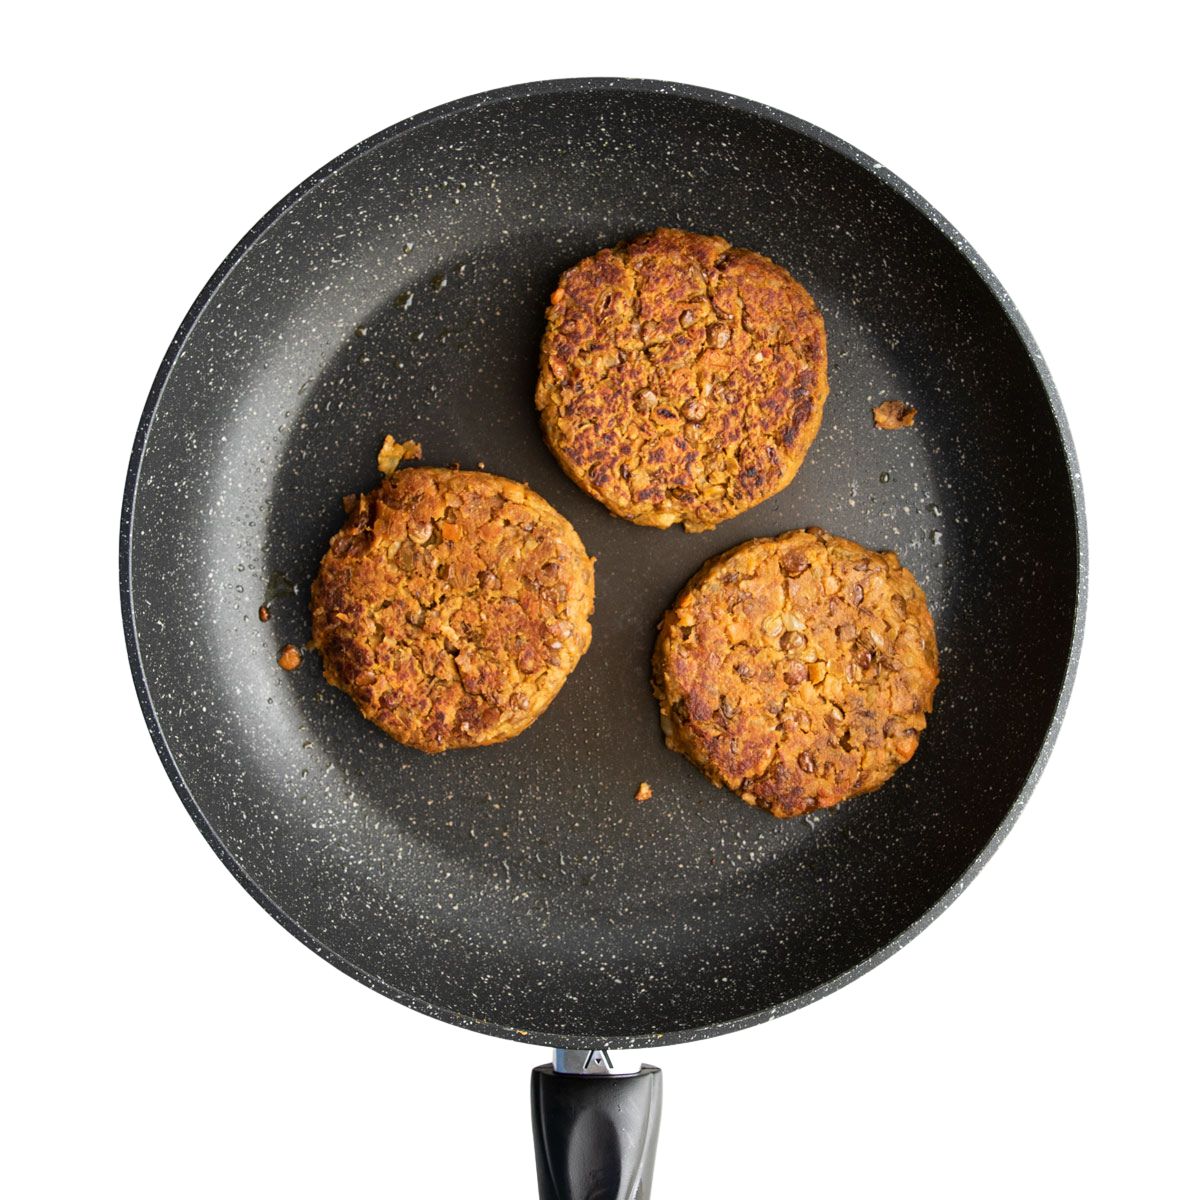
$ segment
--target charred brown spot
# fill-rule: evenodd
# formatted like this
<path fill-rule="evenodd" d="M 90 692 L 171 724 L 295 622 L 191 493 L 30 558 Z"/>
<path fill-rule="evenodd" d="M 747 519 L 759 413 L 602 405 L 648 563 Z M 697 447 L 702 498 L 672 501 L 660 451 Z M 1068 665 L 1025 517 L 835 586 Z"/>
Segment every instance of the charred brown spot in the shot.
<path fill-rule="evenodd" d="M 780 565 L 784 575 L 790 578 L 797 578 L 810 568 L 809 558 L 802 552 L 798 550 L 788 550 L 781 555 Z"/>

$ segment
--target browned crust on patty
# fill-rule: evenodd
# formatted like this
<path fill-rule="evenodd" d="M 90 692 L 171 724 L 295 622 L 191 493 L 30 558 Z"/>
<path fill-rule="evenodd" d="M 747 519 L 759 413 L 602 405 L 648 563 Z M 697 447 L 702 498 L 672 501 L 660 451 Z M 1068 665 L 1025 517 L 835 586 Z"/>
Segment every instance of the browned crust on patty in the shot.
<path fill-rule="evenodd" d="M 915 753 L 939 678 L 935 631 L 922 589 L 892 552 L 874 552 L 815 528 L 743 543 L 707 562 L 685 587 L 662 620 L 653 659 L 653 682 L 668 746 L 688 756 L 712 780 L 778 817 L 796 816 L 878 788 Z"/>
<path fill-rule="evenodd" d="M 546 440 L 573 481 L 616 514 L 639 524 L 665 528 L 680 521 L 688 532 L 706 530 L 775 494 L 792 480 L 818 430 L 828 389 L 825 328 L 811 295 L 782 267 L 754 251 L 733 248 L 725 239 L 673 229 L 660 229 L 581 261 L 563 275 L 548 307 L 536 398 Z"/>
<path fill-rule="evenodd" d="M 594 588 L 592 563 L 571 524 L 528 487 L 493 474 L 414 466 L 395 472 L 369 494 L 348 498 L 348 520 L 332 540 L 312 586 L 313 641 L 323 657 L 325 679 L 351 696 L 364 715 L 399 742 L 429 752 L 499 743 L 523 731 L 544 711 L 590 644 Z"/>

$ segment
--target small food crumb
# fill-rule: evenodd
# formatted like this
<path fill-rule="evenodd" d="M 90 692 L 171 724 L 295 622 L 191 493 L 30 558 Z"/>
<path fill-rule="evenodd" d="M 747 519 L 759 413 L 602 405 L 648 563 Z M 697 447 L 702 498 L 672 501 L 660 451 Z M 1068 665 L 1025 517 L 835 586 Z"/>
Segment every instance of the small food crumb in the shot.
<path fill-rule="evenodd" d="M 635 795 L 635 800 L 640 803 L 644 802 L 652 798 L 654 792 L 648 782 L 641 782 Z"/>
<path fill-rule="evenodd" d="M 477 463 L 477 469 L 481 470 L 485 470 L 485 464 L 482 460 Z"/>
<path fill-rule="evenodd" d="M 411 440 L 397 443 L 392 435 L 388 434 L 385 439 L 378 453 L 377 460 L 378 470 L 385 475 L 393 473 L 402 462 L 410 460 L 419 460 L 422 456 L 422 448 L 418 442 Z"/>
<path fill-rule="evenodd" d="M 887 400 L 873 408 L 874 423 L 877 428 L 891 430 L 912 426 L 917 412 L 915 407 L 899 400 Z"/>
<path fill-rule="evenodd" d="M 293 671 L 301 665 L 302 657 L 300 651 L 293 645 L 289 643 L 282 648 L 277 661 L 280 667 L 288 671 Z"/>
<path fill-rule="evenodd" d="M 270 612 L 268 607 L 265 604 L 259 607 L 258 614 L 260 622 L 267 622 L 270 618 Z"/>

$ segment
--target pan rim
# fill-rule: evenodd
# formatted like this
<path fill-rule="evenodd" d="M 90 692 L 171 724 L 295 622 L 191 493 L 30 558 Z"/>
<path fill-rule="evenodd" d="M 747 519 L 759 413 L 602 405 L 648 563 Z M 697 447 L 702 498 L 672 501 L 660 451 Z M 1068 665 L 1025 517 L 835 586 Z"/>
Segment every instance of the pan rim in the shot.
<path fill-rule="evenodd" d="M 1056 741 L 1074 683 L 1082 644 L 1087 594 L 1087 541 L 1083 491 L 1078 460 L 1061 400 L 1039 348 L 1007 291 L 965 238 L 928 201 L 872 157 L 827 131 L 781 110 L 736 95 L 694 85 L 640 78 L 576 77 L 517 84 L 462 97 L 392 124 L 339 154 L 290 191 L 247 232 L 209 278 L 177 329 L 159 366 L 138 423 L 123 492 L 119 544 L 119 579 L 122 621 L 131 672 L 142 713 L 158 756 L 183 806 L 226 868 L 262 907 L 294 937 L 349 976 L 413 1010 L 451 1024 L 519 1042 L 565 1048 L 639 1049 L 704 1039 L 772 1020 L 816 1001 L 858 978 L 902 948 L 944 912 L 991 858 L 1028 802 Z M 666 94 L 729 109 L 770 122 L 830 149 L 875 176 L 932 224 L 965 260 L 999 304 L 1032 363 L 1048 403 L 1069 474 L 1077 576 L 1070 647 L 1053 712 L 1034 761 L 1020 789 L 994 833 L 954 883 L 921 916 L 874 953 L 822 985 L 780 1003 L 720 1022 L 657 1033 L 572 1034 L 514 1027 L 466 1014 L 394 986 L 329 948 L 292 918 L 226 848 L 205 816 L 178 767 L 152 701 L 133 613 L 132 542 L 142 461 L 158 407 L 182 347 L 212 298 L 249 248 L 299 200 L 342 167 L 384 143 L 423 126 L 468 111 L 531 96 L 585 94 L 599 91 Z"/>

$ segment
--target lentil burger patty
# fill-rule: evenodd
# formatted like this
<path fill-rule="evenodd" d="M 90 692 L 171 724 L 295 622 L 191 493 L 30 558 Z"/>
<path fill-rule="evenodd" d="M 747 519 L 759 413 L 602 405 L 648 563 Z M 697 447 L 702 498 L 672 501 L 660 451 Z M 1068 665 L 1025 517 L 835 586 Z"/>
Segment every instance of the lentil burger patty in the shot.
<path fill-rule="evenodd" d="M 685 587 L 662 621 L 653 659 L 653 682 L 668 746 L 688 756 L 715 783 L 779 817 L 796 816 L 878 788 L 915 753 L 938 680 L 934 626 L 921 588 L 892 552 L 874 552 L 815 528 L 747 542 L 707 562 Z"/>
<path fill-rule="evenodd" d="M 572 525 L 539 496 L 519 483 L 489 473 L 422 467 L 398 469 L 369 494 L 346 498 L 348 520 L 330 543 L 312 587 L 313 639 L 322 656 L 326 680 L 349 694 L 364 715 L 396 740 L 427 752 L 499 743 L 521 733 L 545 710 L 589 645 L 594 594 L 593 565 Z"/>
<path fill-rule="evenodd" d="M 581 261 L 562 276 L 548 308 L 536 397 L 546 440 L 570 478 L 614 513 L 638 524 L 665 528 L 680 522 L 688 532 L 710 529 L 780 491 L 794 476 L 818 430 L 828 389 L 825 328 L 811 295 L 782 267 L 754 251 L 733 248 L 725 239 L 672 229 L 660 229 Z"/>

